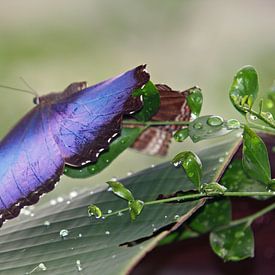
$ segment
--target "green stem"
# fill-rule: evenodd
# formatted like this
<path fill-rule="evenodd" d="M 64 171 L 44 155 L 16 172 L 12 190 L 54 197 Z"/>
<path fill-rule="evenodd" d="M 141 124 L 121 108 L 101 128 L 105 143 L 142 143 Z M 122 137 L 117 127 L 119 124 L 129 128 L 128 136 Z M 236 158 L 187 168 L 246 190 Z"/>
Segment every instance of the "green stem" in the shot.
<path fill-rule="evenodd" d="M 243 107 L 244 111 L 245 111 L 255 116 L 259 119 L 266 123 L 268 125 L 273 129 L 275 129 L 275 124 L 270 120 L 261 115 L 261 113 L 259 113 L 247 107 Z"/>
<path fill-rule="evenodd" d="M 150 121 L 144 122 L 133 120 L 127 120 L 122 122 L 124 123 L 122 124 L 127 125 L 135 125 L 148 126 L 146 127 L 153 126 L 171 125 L 180 125 L 185 126 L 190 124 L 190 122 L 188 121 Z"/>
<path fill-rule="evenodd" d="M 209 193 L 211 194 L 200 193 L 190 194 L 174 197 L 164 199 L 145 202 L 144 201 L 144 206 L 148 205 L 152 205 L 156 204 L 174 202 L 181 202 L 189 200 L 193 200 L 203 198 L 224 197 L 246 197 L 263 196 L 267 197 L 267 196 L 271 197 L 275 196 L 275 192 L 270 192 L 266 191 L 268 192 L 226 192 L 222 194 L 220 193 Z M 129 209 L 128 207 L 127 207 L 111 213 L 103 216 L 108 217 L 122 213 L 130 210 Z"/>
<path fill-rule="evenodd" d="M 253 214 L 237 220 L 232 221 L 227 225 L 220 228 L 218 229 L 222 229 L 227 228 L 233 226 L 234 226 L 245 223 L 248 225 L 249 225 L 255 221 L 258 218 L 271 211 L 275 209 L 275 203 L 273 203 L 271 204 L 257 212 Z"/>

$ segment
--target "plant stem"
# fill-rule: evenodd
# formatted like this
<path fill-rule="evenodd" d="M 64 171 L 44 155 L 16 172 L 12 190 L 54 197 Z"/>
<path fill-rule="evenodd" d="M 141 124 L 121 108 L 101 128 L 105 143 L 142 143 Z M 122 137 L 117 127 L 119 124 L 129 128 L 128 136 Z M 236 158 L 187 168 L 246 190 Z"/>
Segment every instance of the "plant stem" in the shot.
<path fill-rule="evenodd" d="M 255 220 L 260 217 L 269 212 L 275 209 L 275 203 L 273 203 L 271 204 L 257 212 L 253 214 L 237 220 L 232 221 L 225 227 L 240 225 L 238 224 L 247 223 L 249 225 Z"/>
<path fill-rule="evenodd" d="M 247 197 L 260 196 L 271 197 L 275 196 L 275 192 L 270 192 L 266 191 L 268 192 L 224 192 L 223 194 L 219 193 L 212 193 L 208 194 L 202 193 L 198 193 L 190 194 L 174 197 L 163 199 L 144 202 L 144 206 L 148 205 L 152 205 L 156 204 L 174 202 L 181 202 L 189 200 L 193 200 L 203 198 L 224 197 Z M 105 217 L 109 217 L 129 210 L 128 206 L 127 208 L 121 209 L 112 213 L 104 215 Z"/>
<path fill-rule="evenodd" d="M 185 126 L 190 124 L 190 122 L 188 121 L 150 121 L 144 122 L 133 120 L 127 120 L 122 122 L 124 123 L 122 124 L 127 125 L 140 125 L 150 127 L 148 126 L 153 126 L 170 125 L 180 125 Z"/>

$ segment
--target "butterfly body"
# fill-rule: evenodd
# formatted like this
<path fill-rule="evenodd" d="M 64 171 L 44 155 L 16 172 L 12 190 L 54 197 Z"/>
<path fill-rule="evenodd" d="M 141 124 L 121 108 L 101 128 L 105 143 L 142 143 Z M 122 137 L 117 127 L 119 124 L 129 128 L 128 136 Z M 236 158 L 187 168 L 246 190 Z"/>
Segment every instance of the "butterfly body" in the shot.
<path fill-rule="evenodd" d="M 123 115 L 128 114 L 141 108 L 142 104 L 139 98 L 132 96 L 132 92 L 146 83 L 149 79 L 149 75 L 144 71 L 145 66 L 140 66 L 117 77 L 86 88 L 84 82 L 72 83 L 63 93 L 54 93 L 38 98 L 39 104 L 32 109 L 8 134 L 0 143 L 0 224 L 5 220 L 17 216 L 23 206 L 32 204 L 37 202 L 42 194 L 53 189 L 55 184 L 63 173 L 64 165 L 80 166 L 85 163 L 96 161 L 99 153 L 107 148 L 110 141 L 120 130 L 120 126 Z"/>

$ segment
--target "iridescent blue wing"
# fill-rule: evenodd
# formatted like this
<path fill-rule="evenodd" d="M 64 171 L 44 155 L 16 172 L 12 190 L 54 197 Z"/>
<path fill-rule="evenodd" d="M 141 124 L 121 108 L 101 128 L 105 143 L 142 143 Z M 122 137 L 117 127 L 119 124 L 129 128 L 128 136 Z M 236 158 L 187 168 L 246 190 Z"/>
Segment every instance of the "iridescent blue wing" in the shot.
<path fill-rule="evenodd" d="M 51 127 L 53 135 L 67 164 L 75 166 L 80 166 L 88 162 L 95 162 L 99 153 L 107 148 L 109 143 L 113 137 L 119 133 L 122 116 L 138 110 L 141 106 L 141 102 L 139 98 L 132 96 L 132 92 L 143 85 L 149 80 L 149 76 L 144 69 L 144 66 L 140 66 L 117 77 L 103 82 L 85 89 L 59 101 L 49 106 L 47 114 L 52 122 Z"/>
<path fill-rule="evenodd" d="M 99 153 L 106 148 L 112 137 L 119 132 L 122 115 L 138 110 L 141 106 L 141 102 L 139 98 L 132 97 L 132 92 L 146 83 L 149 79 L 149 75 L 144 71 L 144 66 L 140 66 L 117 77 L 79 91 L 80 84 L 72 84 L 62 93 L 50 94 L 40 98 L 41 103 L 27 114 L 0 143 L 0 224 L 6 219 L 12 218 L 18 215 L 21 207 L 37 202 L 40 195 L 53 189 L 63 171 L 65 163 L 78 166 L 88 161 L 95 161 Z"/>
<path fill-rule="evenodd" d="M 54 185 L 58 180 L 63 171 L 64 164 L 64 160 L 50 130 L 49 122 L 44 114 L 45 109 L 41 106 L 37 106 L 27 114 L 7 136 L 0 142 L 0 218 L 0 225 L 5 219 L 9 219 L 18 215 L 23 206 L 35 203 L 38 201 L 40 195 L 53 189 Z"/>

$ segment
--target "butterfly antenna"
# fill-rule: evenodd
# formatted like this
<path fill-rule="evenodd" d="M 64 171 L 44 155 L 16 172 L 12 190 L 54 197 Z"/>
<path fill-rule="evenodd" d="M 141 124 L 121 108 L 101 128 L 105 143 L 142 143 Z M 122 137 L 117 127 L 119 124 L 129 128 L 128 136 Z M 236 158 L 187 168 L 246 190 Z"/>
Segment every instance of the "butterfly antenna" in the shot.
<path fill-rule="evenodd" d="M 26 80 L 22 77 L 20 77 L 20 78 L 27 87 L 31 90 L 30 93 L 31 93 L 37 97 L 38 99 L 39 95 L 38 92 L 32 88 Z"/>
<path fill-rule="evenodd" d="M 31 91 L 18 88 L 8 86 L 2 85 L 0 85 L 0 88 L 9 89 L 9 90 L 18 91 L 26 93 L 37 96 L 37 95 L 36 91 L 34 94 L 34 91 Z"/>

